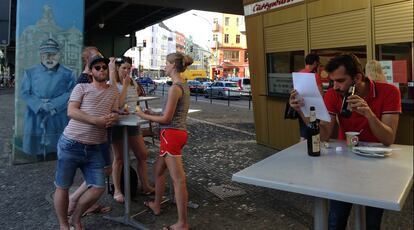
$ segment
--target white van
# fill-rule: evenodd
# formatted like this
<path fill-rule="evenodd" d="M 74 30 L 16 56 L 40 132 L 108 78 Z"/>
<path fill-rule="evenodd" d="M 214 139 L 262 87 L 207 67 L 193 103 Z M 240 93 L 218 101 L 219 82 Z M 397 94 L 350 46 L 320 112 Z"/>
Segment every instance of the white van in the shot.
<path fill-rule="evenodd" d="M 251 95 L 251 89 L 250 78 L 240 78 L 237 82 L 239 86 L 242 91 L 242 95 Z"/>

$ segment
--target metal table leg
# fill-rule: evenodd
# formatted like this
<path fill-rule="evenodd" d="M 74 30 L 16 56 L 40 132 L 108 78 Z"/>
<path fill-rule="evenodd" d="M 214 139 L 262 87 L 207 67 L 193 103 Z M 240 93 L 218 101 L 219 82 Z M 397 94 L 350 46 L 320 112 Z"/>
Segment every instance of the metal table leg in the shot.
<path fill-rule="evenodd" d="M 326 199 L 320 198 L 315 198 L 314 205 L 314 229 L 317 230 L 327 230 L 328 228 L 327 223 L 328 225 L 327 209 L 327 205 L 328 203 Z"/>
<path fill-rule="evenodd" d="M 148 229 L 146 226 L 139 222 L 133 219 L 130 214 L 130 205 L 131 201 L 130 186 L 130 182 L 129 178 L 130 172 L 129 164 L 130 166 L 129 159 L 128 138 L 127 127 L 129 126 L 123 126 L 123 145 L 124 175 L 124 193 L 125 199 L 124 208 L 125 206 L 124 212 L 124 216 L 116 217 L 104 216 L 105 219 L 107 219 L 127 225 L 129 225 L 138 229 L 146 230 Z"/>
<path fill-rule="evenodd" d="M 358 205 L 354 204 L 355 212 L 354 221 L 355 219 L 355 229 L 358 230 L 362 230 L 366 228 L 365 217 L 365 207 L 361 205 Z"/>

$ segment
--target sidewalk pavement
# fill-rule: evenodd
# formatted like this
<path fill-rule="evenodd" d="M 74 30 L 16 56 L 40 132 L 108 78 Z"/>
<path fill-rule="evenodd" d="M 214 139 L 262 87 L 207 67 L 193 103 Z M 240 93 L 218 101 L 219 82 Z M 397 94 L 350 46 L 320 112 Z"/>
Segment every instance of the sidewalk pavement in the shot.
<path fill-rule="evenodd" d="M 231 181 L 232 174 L 278 151 L 259 145 L 255 143 L 253 115 L 248 109 L 236 108 L 192 101 L 191 109 L 196 111 L 190 114 L 188 119 L 189 141 L 184 150 L 184 158 L 190 200 L 200 206 L 196 209 L 189 209 L 190 229 L 313 229 L 313 203 L 311 197 L 291 193 L 235 183 Z M 2 111 L 0 127 L 0 195 L 2 199 L 0 206 L 0 229 L 58 229 L 57 221 L 51 201 L 51 197 L 54 190 L 53 180 L 54 176 L 55 162 L 45 162 L 22 165 L 10 165 L 9 159 L 11 150 L 10 145 L 14 115 L 14 96 L 12 90 L 0 90 L 0 111 Z M 168 202 L 162 206 L 162 216 L 153 217 L 142 205 L 143 201 L 151 198 L 140 196 L 132 201 L 132 213 L 143 212 L 135 218 L 151 229 L 160 229 L 176 222 L 176 207 Z M 413 229 L 413 196 L 412 190 L 401 212 L 386 211 L 383 218 L 383 229 Z M 105 219 L 102 214 L 93 214 L 83 218 L 84 229 L 134 229 Z M 99 203 L 113 207 L 110 216 L 119 216 L 123 214 L 123 206 L 114 202 L 110 196 L 105 194 Z M 148 141 L 150 169 L 158 153 L 158 144 L 153 145 Z M 161 101 L 151 101 L 149 106 L 161 108 Z M 79 185 L 80 181 L 79 175 L 74 185 Z M 353 222 L 351 217 L 350 226 L 353 227 Z"/>

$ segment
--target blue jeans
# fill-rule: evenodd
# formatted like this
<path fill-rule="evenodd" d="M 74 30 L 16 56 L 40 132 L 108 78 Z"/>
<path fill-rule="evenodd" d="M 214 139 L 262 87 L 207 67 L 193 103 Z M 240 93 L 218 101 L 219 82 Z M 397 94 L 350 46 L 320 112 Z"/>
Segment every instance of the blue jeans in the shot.
<path fill-rule="evenodd" d="M 60 188 L 65 189 L 71 187 L 78 167 L 81 171 L 88 187 L 95 187 L 102 188 L 105 186 L 104 171 L 104 160 L 101 151 L 100 145 L 87 145 L 68 138 L 62 134 L 58 142 L 57 149 L 57 154 L 58 158 L 55 177 L 55 185 Z"/>
<path fill-rule="evenodd" d="M 110 144 L 111 144 L 109 141 L 99 145 L 100 150 L 104 161 L 104 168 L 108 168 L 112 166 L 112 161 L 111 157 Z"/>
<path fill-rule="evenodd" d="M 342 202 L 340 201 L 330 200 L 330 204 L 328 224 L 328 230 L 345 230 L 347 225 L 348 217 L 352 207 L 351 203 Z M 369 207 L 365 207 L 366 223 L 366 230 L 380 230 L 381 221 L 384 210 L 379 208 Z"/>

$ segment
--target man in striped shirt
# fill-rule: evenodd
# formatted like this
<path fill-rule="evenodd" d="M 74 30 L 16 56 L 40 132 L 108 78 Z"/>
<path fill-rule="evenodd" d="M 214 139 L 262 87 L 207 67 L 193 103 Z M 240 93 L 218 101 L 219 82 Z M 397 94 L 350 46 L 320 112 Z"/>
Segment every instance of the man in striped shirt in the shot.
<path fill-rule="evenodd" d="M 117 113 L 112 113 L 113 110 L 118 110 L 118 92 L 116 87 L 106 84 L 108 77 L 108 59 L 104 58 L 100 53 L 90 58 L 89 64 L 93 80 L 92 83 L 79 84 L 75 86 L 69 99 L 68 108 L 68 115 L 71 119 L 65 129 L 58 142 L 58 160 L 56 168 L 55 183 L 56 189 L 54 197 L 54 205 L 59 221 L 60 229 L 69 229 L 69 223 L 77 229 L 82 229 L 81 220 L 81 216 L 86 210 L 89 207 L 97 201 L 104 191 L 105 184 L 104 175 L 104 161 L 100 150 L 99 145 L 107 141 L 107 133 L 106 128 L 110 127 L 117 121 L 118 117 Z M 88 186 L 88 190 L 82 194 L 72 215 L 69 221 L 67 216 L 69 197 L 69 189 L 72 184 L 77 168 L 81 170 L 84 178 Z"/>

